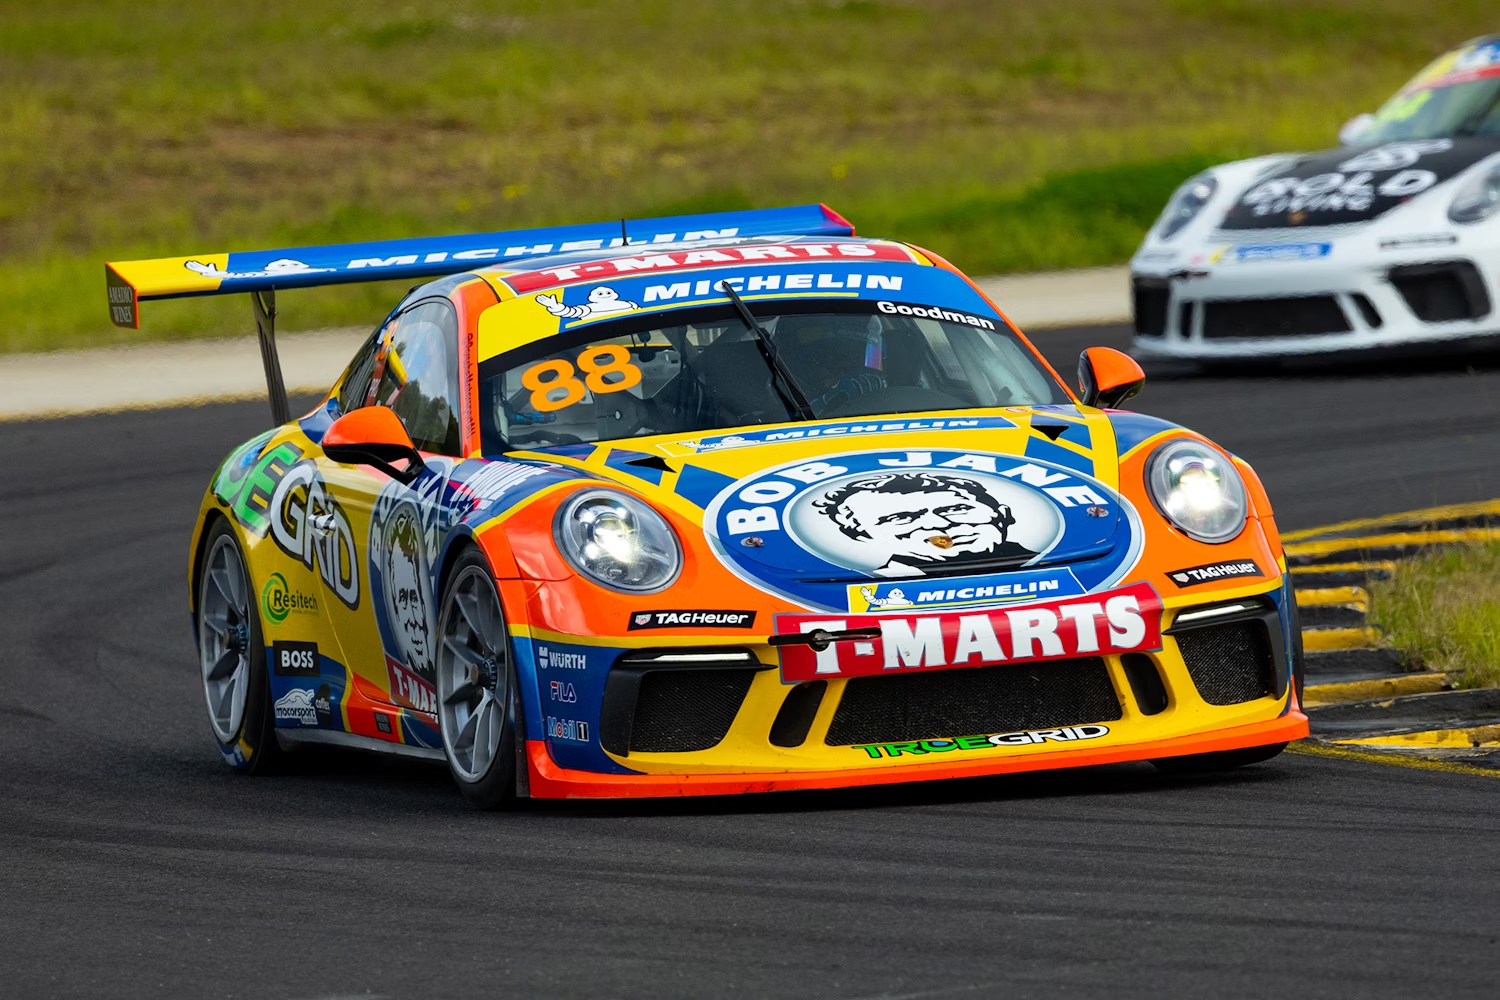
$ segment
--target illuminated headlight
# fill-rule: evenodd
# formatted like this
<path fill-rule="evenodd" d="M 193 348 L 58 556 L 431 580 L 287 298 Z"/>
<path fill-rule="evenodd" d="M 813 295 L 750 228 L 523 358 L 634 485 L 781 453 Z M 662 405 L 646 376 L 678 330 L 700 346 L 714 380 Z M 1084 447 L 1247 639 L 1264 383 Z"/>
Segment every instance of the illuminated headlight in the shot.
<path fill-rule="evenodd" d="M 1494 162 L 1463 184 L 1458 190 L 1448 210 L 1448 219 L 1457 224 L 1472 224 L 1486 220 L 1500 210 L 1500 162 Z"/>
<path fill-rule="evenodd" d="M 1218 187 L 1217 179 L 1210 174 L 1205 173 L 1192 178 L 1180 187 L 1169 202 L 1158 223 L 1158 236 L 1164 240 L 1170 239 L 1193 220 L 1213 197 Z"/>
<path fill-rule="evenodd" d="M 1241 533 L 1247 516 L 1247 500 L 1243 482 L 1230 460 L 1214 449 L 1194 440 L 1175 440 L 1159 447 L 1149 461 L 1147 471 L 1148 485 L 1154 502 L 1171 523 L 1196 540 L 1211 543 L 1227 542 Z"/>
<path fill-rule="evenodd" d="M 635 594 L 661 591 L 676 580 L 682 565 L 681 549 L 675 534 L 663 517 L 646 504 L 630 496 L 610 490 L 586 490 L 569 500 L 560 510 L 554 529 L 558 549 L 576 570 L 608 588 Z"/>

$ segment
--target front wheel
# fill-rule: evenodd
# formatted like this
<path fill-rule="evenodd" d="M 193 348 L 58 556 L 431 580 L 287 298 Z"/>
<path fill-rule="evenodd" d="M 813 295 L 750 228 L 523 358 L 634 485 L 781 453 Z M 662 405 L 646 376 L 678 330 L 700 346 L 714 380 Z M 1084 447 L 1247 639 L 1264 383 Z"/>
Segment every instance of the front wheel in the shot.
<path fill-rule="evenodd" d="M 1154 759 L 1150 762 L 1161 771 L 1174 774 L 1192 774 L 1224 771 L 1269 760 L 1282 752 L 1288 744 L 1284 742 L 1263 746 Z"/>
<path fill-rule="evenodd" d="M 459 558 L 444 593 L 439 628 L 441 640 L 437 653 L 437 690 L 441 734 L 448 766 L 465 799 L 480 808 L 493 809 L 513 800 L 516 763 L 516 686 L 508 632 L 494 579 L 482 554 L 472 549 Z"/>
<path fill-rule="evenodd" d="M 261 624 L 242 549 L 231 526 L 219 519 L 209 531 L 198 573 L 197 627 L 201 678 L 211 727 L 224 759 L 232 766 L 248 773 L 268 773 L 284 762 L 285 753 L 275 739 L 275 725 Z"/>

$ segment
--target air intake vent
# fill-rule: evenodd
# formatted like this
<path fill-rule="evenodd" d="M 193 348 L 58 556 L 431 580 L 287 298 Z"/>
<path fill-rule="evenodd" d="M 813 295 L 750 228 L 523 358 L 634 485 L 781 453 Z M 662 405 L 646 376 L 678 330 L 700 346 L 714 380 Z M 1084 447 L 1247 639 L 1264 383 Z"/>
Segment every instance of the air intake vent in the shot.
<path fill-rule="evenodd" d="M 1211 705 L 1233 705 L 1268 696 L 1273 693 L 1274 663 L 1266 627 L 1262 621 L 1242 621 L 1188 630 L 1176 635 L 1178 647 L 1201 697 Z"/>
<path fill-rule="evenodd" d="M 853 678 L 847 683 L 825 741 L 829 746 L 895 742 L 1057 727 L 1121 719 L 1121 707 L 1102 658 L 1093 657 L 1057 661 L 922 672 L 902 675 Z"/>
<path fill-rule="evenodd" d="M 1204 301 L 1203 337 L 1211 339 L 1227 339 L 1315 335 L 1351 332 L 1351 325 L 1337 301 L 1332 295 L 1250 299 L 1217 299 Z"/>
<path fill-rule="evenodd" d="M 1490 312 L 1490 300 L 1479 272 L 1470 261 L 1452 261 L 1448 262 L 1392 267 L 1389 277 L 1415 315 L 1423 321 L 1430 323 L 1481 318 Z"/>
<path fill-rule="evenodd" d="M 1132 284 L 1135 331 L 1138 336 L 1160 336 L 1164 334 L 1168 314 L 1169 291 L 1167 283 L 1164 279 L 1137 279 Z"/>
<path fill-rule="evenodd" d="M 755 670 L 665 670 L 646 673 L 641 682 L 629 744 L 630 751 L 653 752 L 688 752 L 709 749 L 721 742 L 731 725 L 750 687 Z"/>

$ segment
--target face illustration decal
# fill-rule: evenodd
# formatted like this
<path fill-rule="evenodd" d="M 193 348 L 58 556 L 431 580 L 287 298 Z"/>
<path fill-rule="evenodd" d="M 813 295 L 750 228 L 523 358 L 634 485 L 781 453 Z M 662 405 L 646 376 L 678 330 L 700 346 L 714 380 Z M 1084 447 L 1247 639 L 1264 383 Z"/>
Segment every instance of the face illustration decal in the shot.
<path fill-rule="evenodd" d="M 925 564 L 971 560 L 1015 560 L 1020 564 L 1037 553 L 1007 538 L 1008 529 L 1017 523 L 1010 506 L 997 500 L 976 479 L 909 470 L 856 479 L 818 497 L 811 506 L 834 522 L 844 535 L 885 555 L 876 575 L 915 575 Z"/>
<path fill-rule="evenodd" d="M 803 460 L 760 470 L 723 487 L 705 508 L 704 528 L 719 559 L 740 577 L 761 588 L 817 610 L 895 611 L 901 609 L 1037 600 L 1049 595 L 1083 594 L 1117 583 L 1134 564 L 1140 551 L 1139 519 L 1131 505 L 1108 485 L 1080 471 L 1030 457 L 976 451 L 884 449 L 826 453 L 822 460 Z"/>
<path fill-rule="evenodd" d="M 421 531 L 415 507 L 409 503 L 400 506 L 386 524 L 383 558 L 386 611 L 407 666 L 422 677 L 433 674 L 429 605 L 426 596 L 427 571 Z"/>
<path fill-rule="evenodd" d="M 556 295 L 538 295 L 536 301 L 542 305 L 554 316 L 566 319 L 576 319 L 593 318 L 632 311 L 639 308 L 637 303 L 620 299 L 617 292 L 608 286 L 598 286 L 590 290 L 587 303 L 570 306 L 563 305 Z"/>

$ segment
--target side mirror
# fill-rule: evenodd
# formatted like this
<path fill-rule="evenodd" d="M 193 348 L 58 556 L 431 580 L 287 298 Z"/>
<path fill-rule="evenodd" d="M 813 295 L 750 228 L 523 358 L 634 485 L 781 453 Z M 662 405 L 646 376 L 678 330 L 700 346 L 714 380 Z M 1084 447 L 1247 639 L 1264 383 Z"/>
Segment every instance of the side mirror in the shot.
<path fill-rule="evenodd" d="M 387 407 L 371 405 L 351 411 L 336 419 L 324 433 L 320 444 L 328 459 L 341 464 L 368 465 L 405 484 L 410 484 L 426 466 L 399 417 Z M 401 460 L 407 461 L 404 469 L 398 469 L 389 464 Z"/>
<path fill-rule="evenodd" d="M 1340 144 L 1346 146 L 1358 143 L 1364 134 L 1375 120 L 1375 115 L 1368 113 L 1361 113 L 1348 120 L 1340 129 L 1338 136 Z"/>
<path fill-rule="evenodd" d="M 1103 347 L 1093 347 L 1082 352 L 1079 359 L 1078 370 L 1081 399 L 1084 405 L 1106 408 L 1113 408 L 1139 393 L 1144 385 L 1145 373 L 1134 359 L 1120 351 Z"/>

